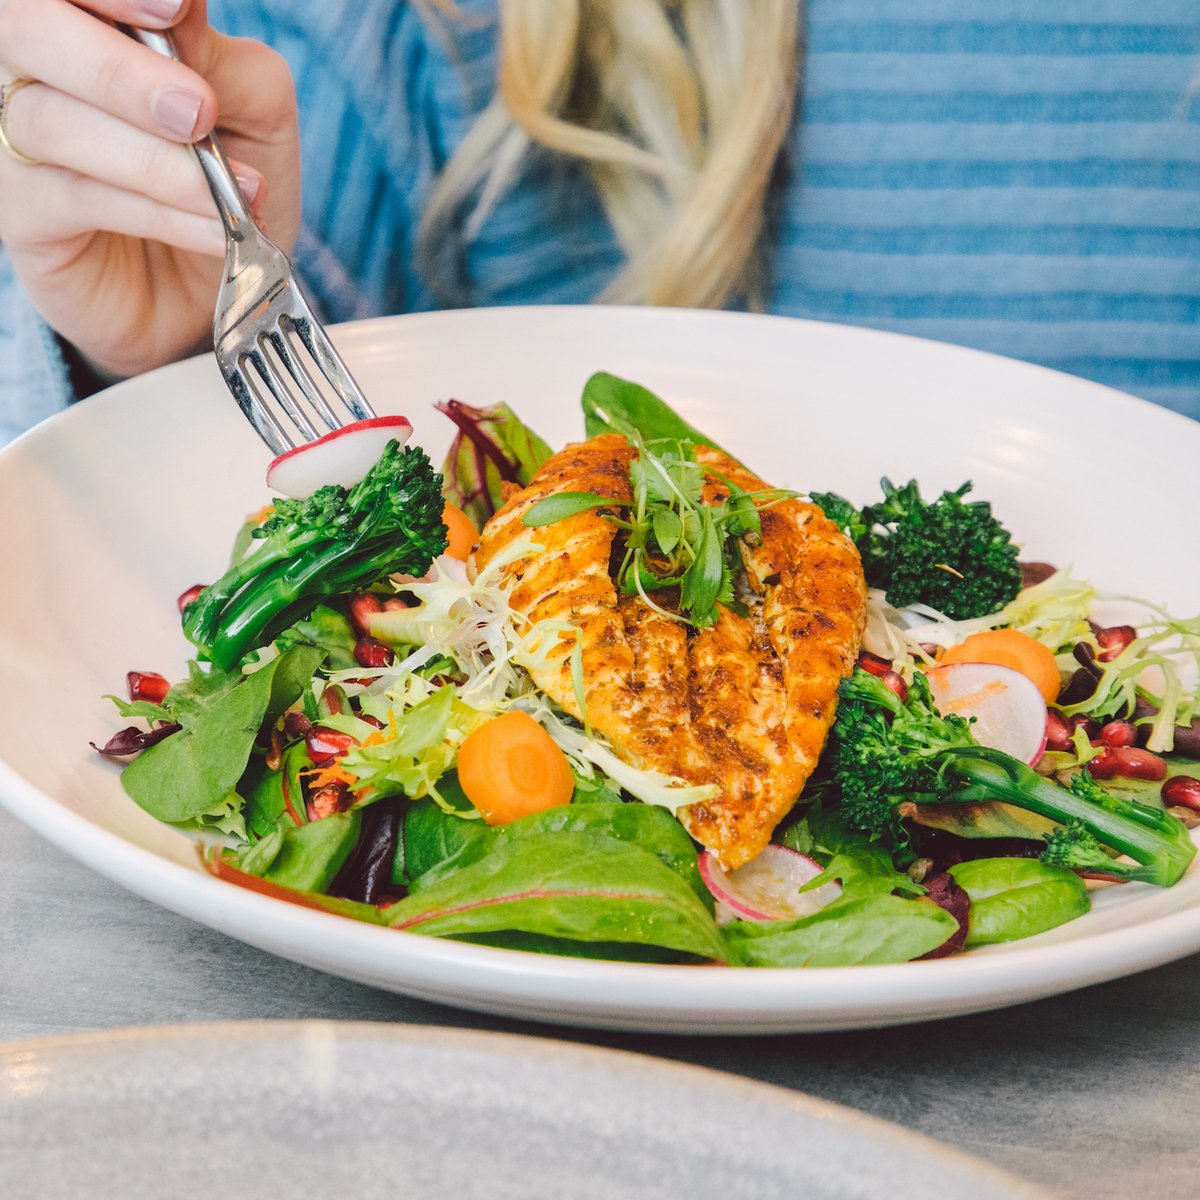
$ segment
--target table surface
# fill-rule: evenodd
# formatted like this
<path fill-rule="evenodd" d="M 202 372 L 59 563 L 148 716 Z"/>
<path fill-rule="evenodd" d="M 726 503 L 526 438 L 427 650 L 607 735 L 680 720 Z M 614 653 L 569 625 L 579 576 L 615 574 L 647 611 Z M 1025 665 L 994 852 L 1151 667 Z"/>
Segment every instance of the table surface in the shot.
<path fill-rule="evenodd" d="M 993 1162 L 1062 1196 L 1104 1200 L 1146 1193 L 1158 1200 L 1193 1200 L 1200 1187 L 1200 955 L 1129 978 L 1017 1008 L 910 1027 L 831 1034 L 751 1038 L 658 1036 L 565 1029 L 479 1015 L 382 992 L 279 959 L 164 910 L 85 869 L 0 810 L 0 1041 L 125 1026 L 235 1019 L 349 1019 L 470 1027 L 568 1039 L 701 1064 L 822 1097 L 889 1119 Z"/>

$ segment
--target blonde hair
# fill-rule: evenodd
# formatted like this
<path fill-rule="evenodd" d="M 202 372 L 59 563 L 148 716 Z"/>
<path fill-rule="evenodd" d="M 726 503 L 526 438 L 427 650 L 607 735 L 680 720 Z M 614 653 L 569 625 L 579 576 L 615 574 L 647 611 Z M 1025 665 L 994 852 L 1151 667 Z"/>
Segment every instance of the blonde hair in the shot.
<path fill-rule="evenodd" d="M 768 188 L 790 121 L 797 87 L 800 0 L 500 0 L 500 57 L 496 96 L 469 130 L 432 188 L 418 234 L 418 264 L 433 283 L 447 248 L 469 242 L 514 182 L 534 146 L 586 164 L 627 261 L 597 300 L 706 308 L 760 301 L 765 285 L 760 253 Z M 445 11 L 453 11 L 451 0 L 434 0 Z"/>

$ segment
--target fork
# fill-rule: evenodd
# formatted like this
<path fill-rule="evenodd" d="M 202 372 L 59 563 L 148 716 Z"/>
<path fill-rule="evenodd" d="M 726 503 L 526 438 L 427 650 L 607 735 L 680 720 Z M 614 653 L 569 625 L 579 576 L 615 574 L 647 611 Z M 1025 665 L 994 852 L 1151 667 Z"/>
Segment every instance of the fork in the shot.
<path fill-rule="evenodd" d="M 213 326 L 214 352 L 227 387 L 256 431 L 276 456 L 320 436 L 317 420 L 333 431 L 345 425 L 296 351 L 289 334 L 301 343 L 352 420 L 373 418 L 374 412 L 303 295 L 288 256 L 266 237 L 249 211 L 215 132 L 192 144 L 226 231 L 225 273 L 218 294 Z M 182 61 L 170 33 L 132 28 L 128 31 L 142 44 L 164 56 Z"/>

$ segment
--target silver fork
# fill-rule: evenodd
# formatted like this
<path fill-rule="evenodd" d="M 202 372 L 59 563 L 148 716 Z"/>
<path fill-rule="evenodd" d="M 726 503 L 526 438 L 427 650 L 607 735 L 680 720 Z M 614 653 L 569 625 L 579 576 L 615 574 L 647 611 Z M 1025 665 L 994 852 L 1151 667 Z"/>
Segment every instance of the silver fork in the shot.
<path fill-rule="evenodd" d="M 214 133 L 192 144 L 226 230 L 227 240 L 224 277 L 219 290 L 213 324 L 214 352 L 228 388 L 247 418 L 275 455 L 320 436 L 317 420 L 333 431 L 351 419 L 367 419 L 375 414 L 301 292 L 290 259 L 262 233 L 245 202 L 228 161 Z M 289 334 L 300 340 L 350 417 L 340 419 L 293 346 Z M 155 52 L 182 62 L 170 34 L 131 28 L 131 34 Z M 273 350 L 280 365 L 267 352 Z"/>

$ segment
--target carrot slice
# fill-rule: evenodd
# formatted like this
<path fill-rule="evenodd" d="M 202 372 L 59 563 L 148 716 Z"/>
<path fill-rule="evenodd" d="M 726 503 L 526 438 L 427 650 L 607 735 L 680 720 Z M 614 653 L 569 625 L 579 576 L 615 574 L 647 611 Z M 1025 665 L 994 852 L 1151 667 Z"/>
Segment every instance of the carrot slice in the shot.
<path fill-rule="evenodd" d="M 1061 685 L 1060 676 L 1053 652 L 1043 644 L 1023 632 L 1013 629 L 995 629 L 970 635 L 962 642 L 946 651 L 939 659 L 941 664 L 960 663 L 984 663 L 1009 667 L 1027 676 L 1038 688 L 1047 703 L 1053 703 L 1056 699 Z"/>
<path fill-rule="evenodd" d="M 529 715 L 520 711 L 510 711 L 492 719 L 469 734 L 459 749 L 458 778 L 465 794 L 489 825 L 505 824 L 532 813 L 569 803 L 574 789 L 574 779 L 566 756 L 545 730 Z"/>
<path fill-rule="evenodd" d="M 479 537 L 479 533 L 474 524 L 464 511 L 455 505 L 447 501 L 444 507 L 442 518 L 448 530 L 448 544 L 445 553 L 451 557 L 466 562 Z"/>

